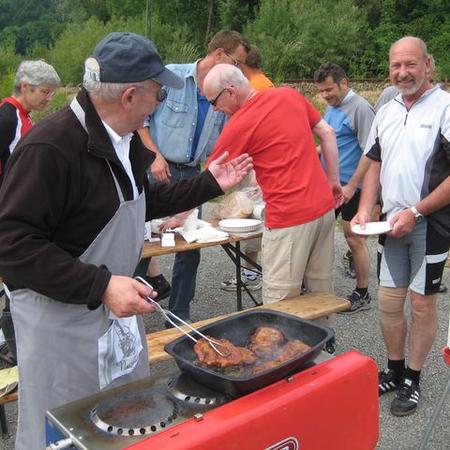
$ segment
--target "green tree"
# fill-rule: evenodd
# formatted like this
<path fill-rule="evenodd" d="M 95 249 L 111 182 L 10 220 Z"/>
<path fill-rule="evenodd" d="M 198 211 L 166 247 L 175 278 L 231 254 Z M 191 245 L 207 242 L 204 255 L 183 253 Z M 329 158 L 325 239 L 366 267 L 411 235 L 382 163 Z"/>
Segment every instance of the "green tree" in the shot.
<path fill-rule="evenodd" d="M 130 16 L 134 17 L 140 15 L 145 11 L 147 2 L 151 7 L 151 4 L 155 2 L 151 0 L 106 0 L 106 5 L 108 13 L 112 16 L 125 18 Z"/>
<path fill-rule="evenodd" d="M 126 18 L 113 17 L 110 21 L 104 23 L 94 16 L 82 23 L 74 23 L 69 25 L 46 55 L 42 48 L 35 49 L 41 56 L 45 56 L 49 63 L 54 65 L 64 85 L 70 84 L 75 85 L 81 83 L 84 69 L 84 61 L 91 53 L 97 42 L 101 40 L 105 35 L 113 31 L 129 31 L 144 34 L 144 23 L 141 16 Z M 153 38 L 164 61 L 169 62 L 183 62 L 195 60 L 199 52 L 198 48 L 189 41 L 189 31 L 187 26 L 175 27 L 164 23 L 154 14 L 152 21 Z"/>
<path fill-rule="evenodd" d="M 219 0 L 218 5 L 218 10 L 220 18 L 220 24 L 222 28 L 234 30 L 241 32 L 245 28 L 246 24 L 254 19 L 258 10 L 260 0 L 249 0 L 245 1 L 239 0 Z"/>
<path fill-rule="evenodd" d="M 364 33 L 366 22 L 364 14 L 354 5 L 352 0 L 342 0 L 338 2 L 327 0 L 319 2 L 315 0 L 299 0 L 285 1 L 263 0 L 256 19 L 246 27 L 246 33 L 250 40 L 260 47 L 263 54 L 265 69 L 277 80 L 312 77 L 315 69 L 323 62 L 328 60 L 338 63 L 348 70 L 361 55 L 360 41 L 364 41 Z"/>
<path fill-rule="evenodd" d="M 401 37 L 403 33 L 400 27 L 395 22 L 395 14 L 396 0 L 381 0 L 380 19 L 379 24 L 374 29 L 369 31 L 365 47 L 360 63 L 363 73 L 370 76 L 378 78 L 385 78 L 388 74 L 388 55 L 391 44 Z"/>
<path fill-rule="evenodd" d="M 1 76 L 0 81 L 0 99 L 10 95 L 12 93 L 13 89 L 14 80 L 16 71 L 21 59 L 14 51 L 14 43 L 11 41 L 4 41 L 0 46 L 0 72 Z"/>
<path fill-rule="evenodd" d="M 54 66 L 60 76 L 63 85 L 71 84 L 74 85 L 81 83 L 84 69 L 84 61 L 91 53 L 96 43 L 107 34 L 112 31 L 134 31 L 142 33 L 142 27 L 135 19 L 127 20 L 123 20 L 117 19 L 104 23 L 96 17 L 92 17 L 85 22 L 69 24 L 48 54 L 48 62 Z"/>

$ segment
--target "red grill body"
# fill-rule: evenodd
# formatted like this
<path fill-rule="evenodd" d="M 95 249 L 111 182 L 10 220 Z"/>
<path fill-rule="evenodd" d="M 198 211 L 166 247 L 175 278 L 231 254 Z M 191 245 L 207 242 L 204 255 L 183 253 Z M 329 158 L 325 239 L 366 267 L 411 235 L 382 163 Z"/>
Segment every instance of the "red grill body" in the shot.
<path fill-rule="evenodd" d="M 378 439 L 378 389 L 377 366 L 371 358 L 362 355 L 355 351 L 351 351 L 331 359 L 257 391 L 206 412 L 197 418 L 189 419 L 180 424 L 125 448 L 129 450 L 159 449 L 170 450 L 201 450 L 205 449 L 222 450 L 282 450 L 313 449 L 354 450 L 374 449 Z"/>

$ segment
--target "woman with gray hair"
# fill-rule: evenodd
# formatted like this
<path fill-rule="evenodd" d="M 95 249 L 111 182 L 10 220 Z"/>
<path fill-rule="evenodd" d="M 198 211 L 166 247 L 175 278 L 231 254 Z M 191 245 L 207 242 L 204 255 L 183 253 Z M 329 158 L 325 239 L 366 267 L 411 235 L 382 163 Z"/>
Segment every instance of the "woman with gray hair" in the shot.
<path fill-rule="evenodd" d="M 30 130 L 32 123 L 29 113 L 34 110 L 44 110 L 52 100 L 56 87 L 60 84 L 60 79 L 55 69 L 44 61 L 40 60 L 27 60 L 20 64 L 15 77 L 14 88 L 12 95 L 4 99 L 0 104 L 0 187 L 5 175 L 6 164 L 15 147 L 22 136 Z M 16 348 L 14 330 L 9 307 L 9 298 L 5 295 L 6 302 L 1 321 L 1 327 L 5 336 L 6 344 L 0 348 L 0 359 L 9 364 L 16 364 Z"/>
<path fill-rule="evenodd" d="M 2 101 L 0 105 L 0 187 L 3 179 L 6 163 L 20 138 L 31 128 L 32 123 L 29 113 L 34 110 L 42 111 L 48 106 L 52 99 L 56 88 L 60 84 L 60 79 L 55 69 L 44 61 L 40 60 L 27 60 L 20 64 L 15 77 L 14 88 L 13 94 Z"/>

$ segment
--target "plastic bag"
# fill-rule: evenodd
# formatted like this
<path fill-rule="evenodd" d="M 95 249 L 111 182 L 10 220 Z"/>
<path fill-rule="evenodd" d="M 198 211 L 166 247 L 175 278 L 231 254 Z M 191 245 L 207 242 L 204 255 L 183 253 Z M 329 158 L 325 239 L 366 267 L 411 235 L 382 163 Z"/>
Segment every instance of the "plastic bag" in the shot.
<path fill-rule="evenodd" d="M 216 212 L 216 216 L 221 219 L 232 218 L 246 218 L 251 216 L 253 211 L 254 203 L 249 197 L 245 191 L 234 191 L 225 197 L 217 206 Z"/>

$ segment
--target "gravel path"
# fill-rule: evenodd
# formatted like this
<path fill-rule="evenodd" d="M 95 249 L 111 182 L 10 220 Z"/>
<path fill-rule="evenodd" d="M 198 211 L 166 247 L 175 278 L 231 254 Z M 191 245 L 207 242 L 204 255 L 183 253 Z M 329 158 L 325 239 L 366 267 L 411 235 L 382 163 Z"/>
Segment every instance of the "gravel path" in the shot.
<path fill-rule="evenodd" d="M 440 351 L 446 344 L 449 312 L 448 304 L 449 293 L 439 296 L 439 334 L 425 365 L 421 384 L 422 394 L 420 405 L 417 412 L 411 416 L 403 418 L 397 418 L 390 415 L 389 406 L 394 394 L 388 394 L 380 399 L 380 437 L 377 449 L 418 449 L 421 437 L 450 376 L 450 371 L 443 362 Z M 219 287 L 222 278 L 233 273 L 232 263 L 221 247 L 213 247 L 202 251 L 202 257 L 197 284 L 197 295 L 192 310 L 193 321 L 234 311 L 235 307 L 235 294 L 221 291 Z M 372 357 L 382 366 L 385 362 L 385 354 L 377 318 L 376 299 L 372 309 L 351 316 L 337 315 L 335 321 L 338 354 L 353 348 Z M 345 297 L 353 287 L 354 281 L 344 276 L 341 264 L 341 256 L 347 249 L 340 226 L 336 228 L 336 264 L 334 275 L 336 296 Z M 450 401 L 447 402 L 437 422 L 427 448 L 437 450 L 449 448 L 450 433 L 447 428 L 450 418 Z M 11 434 L 9 438 L 0 440 L 0 450 L 9 450 L 14 448 L 15 425 L 17 414 L 17 404 L 6 404 L 6 412 Z M 162 329 L 163 321 L 158 314 L 146 318 L 147 332 Z M 170 279 L 173 257 L 160 257 L 161 268 L 166 277 Z M 376 298 L 376 280 L 374 266 L 372 264 L 369 288 L 372 298 Z M 371 238 L 369 242 L 371 253 L 371 262 L 375 261 L 376 240 Z M 450 287 L 450 269 L 445 269 L 444 283 Z M 252 302 L 244 294 L 244 307 L 252 307 Z"/>

